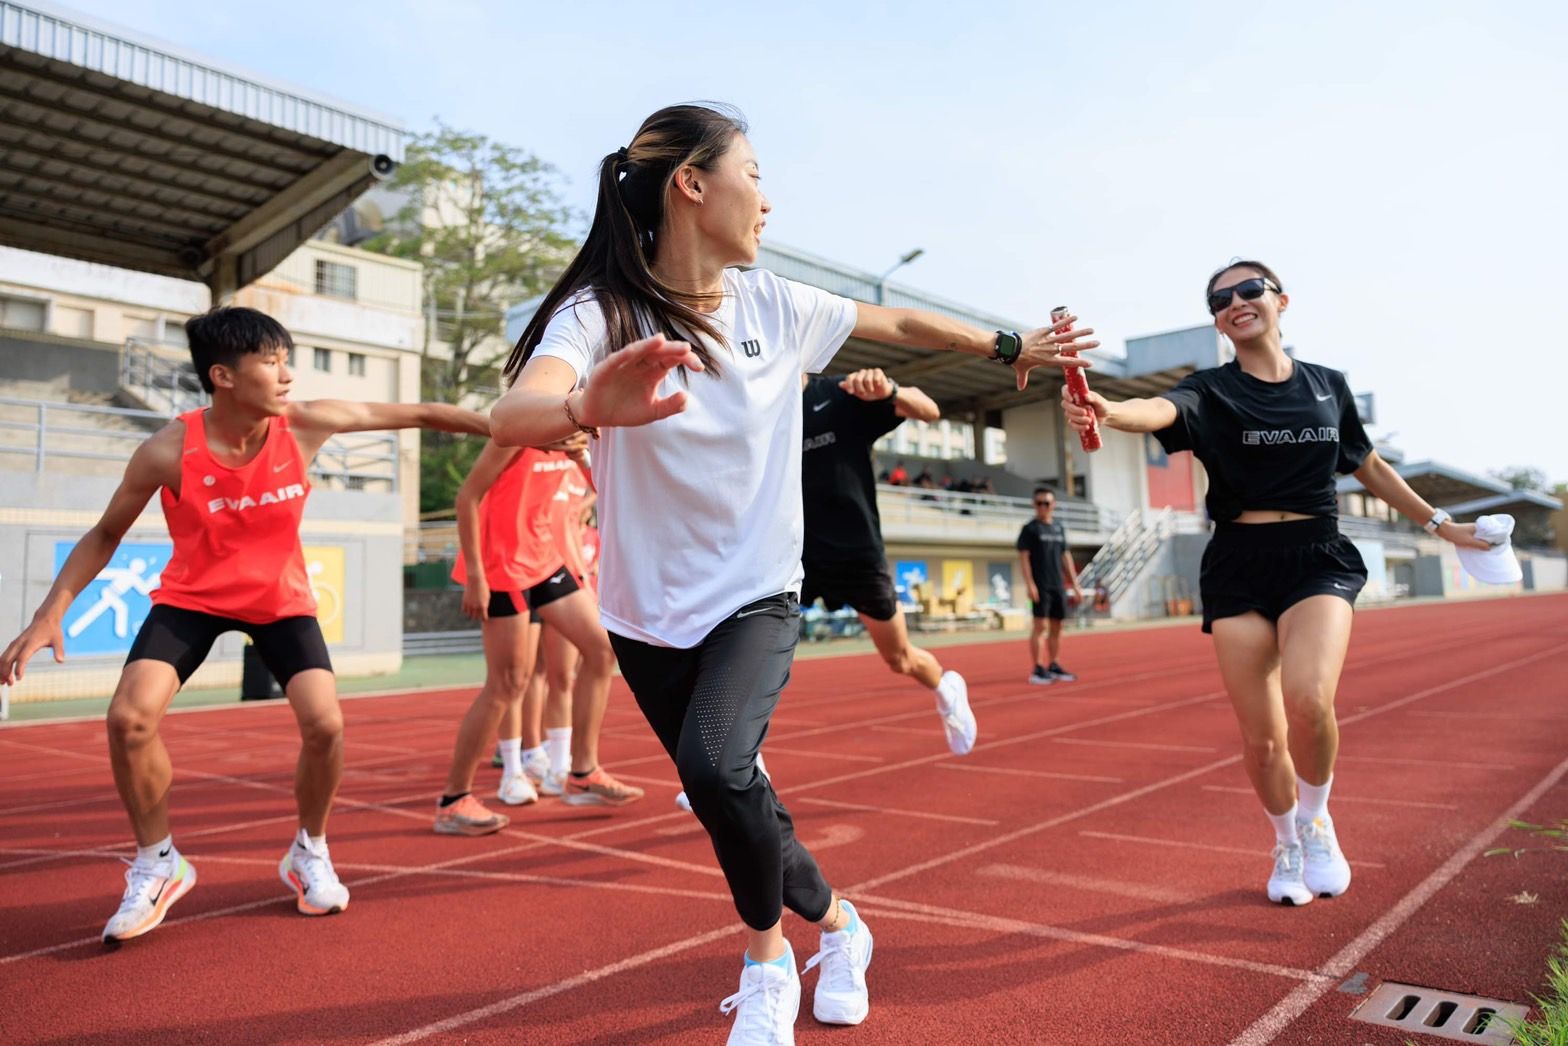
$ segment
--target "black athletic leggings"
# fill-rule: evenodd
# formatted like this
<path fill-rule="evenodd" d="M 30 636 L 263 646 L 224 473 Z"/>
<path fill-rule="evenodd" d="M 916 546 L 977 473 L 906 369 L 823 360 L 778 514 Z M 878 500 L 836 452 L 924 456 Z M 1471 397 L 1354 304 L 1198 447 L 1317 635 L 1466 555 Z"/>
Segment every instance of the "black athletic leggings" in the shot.
<path fill-rule="evenodd" d="M 659 647 L 609 633 L 620 668 L 650 726 L 673 759 L 694 813 L 708 832 L 742 920 L 753 929 L 765 930 L 778 921 L 784 906 L 814 923 L 827 915 L 832 893 L 811 854 L 796 840 L 791 817 L 755 764 L 771 716 L 788 678 L 799 631 L 800 608 L 793 592 L 751 602 L 714 628 L 696 648 L 682 649 Z"/>

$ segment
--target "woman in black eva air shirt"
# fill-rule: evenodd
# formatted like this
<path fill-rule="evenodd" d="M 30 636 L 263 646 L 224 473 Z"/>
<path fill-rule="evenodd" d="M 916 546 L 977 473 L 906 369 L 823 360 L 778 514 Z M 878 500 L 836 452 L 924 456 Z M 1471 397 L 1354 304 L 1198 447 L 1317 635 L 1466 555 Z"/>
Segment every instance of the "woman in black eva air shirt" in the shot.
<path fill-rule="evenodd" d="M 1217 329 L 1237 347 L 1233 363 L 1194 373 L 1161 397 L 1112 403 L 1091 392 L 1089 409 L 1063 401 L 1069 423 L 1082 431 L 1093 411 L 1103 425 L 1127 432 L 1152 432 L 1168 452 L 1192 450 L 1205 467 L 1211 480 L 1206 504 L 1216 529 L 1203 557 L 1200 579 L 1204 631 L 1212 633 L 1219 665 L 1242 735 L 1246 771 L 1277 834 L 1267 892 L 1271 902 L 1298 905 L 1344 893 L 1352 878 L 1326 808 L 1339 741 L 1333 703 L 1349 640 L 1353 603 L 1368 576 L 1358 550 L 1338 532 L 1335 476 L 1352 471 L 1370 493 L 1459 547 L 1489 547 L 1474 537 L 1474 525 L 1457 525 L 1418 496 L 1373 449 L 1362 426 L 1343 373 L 1290 358 L 1282 350 L 1279 319 L 1290 303 L 1275 273 L 1259 261 L 1235 261 L 1209 278 L 1206 298 Z"/>

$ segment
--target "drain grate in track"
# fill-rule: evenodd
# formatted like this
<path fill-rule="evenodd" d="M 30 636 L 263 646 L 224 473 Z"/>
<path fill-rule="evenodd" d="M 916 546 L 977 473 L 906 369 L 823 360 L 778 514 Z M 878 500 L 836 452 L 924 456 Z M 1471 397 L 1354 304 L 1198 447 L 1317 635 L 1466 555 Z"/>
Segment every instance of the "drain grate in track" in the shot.
<path fill-rule="evenodd" d="M 1412 1033 L 1455 1041 L 1503 1046 L 1514 1041 L 1507 1024 L 1498 1018 L 1505 1016 L 1523 1020 L 1528 1016 L 1528 1008 L 1522 1005 L 1393 982 L 1383 982 L 1351 1014 L 1352 1019 L 1378 1025 L 1393 1027 Z"/>

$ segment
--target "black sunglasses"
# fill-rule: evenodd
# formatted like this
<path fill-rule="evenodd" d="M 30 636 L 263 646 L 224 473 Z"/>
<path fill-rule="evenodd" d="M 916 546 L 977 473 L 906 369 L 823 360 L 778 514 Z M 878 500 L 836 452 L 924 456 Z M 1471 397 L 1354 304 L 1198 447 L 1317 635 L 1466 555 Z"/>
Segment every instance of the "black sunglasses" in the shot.
<path fill-rule="evenodd" d="M 1050 506 L 1054 504 L 1054 500 L 1037 500 L 1034 503 L 1035 507 Z"/>
<path fill-rule="evenodd" d="M 1258 300 L 1268 289 L 1280 293 L 1282 289 L 1261 277 L 1254 277 L 1238 283 L 1230 287 L 1213 291 L 1208 295 L 1207 302 L 1211 315 L 1216 315 L 1231 306 L 1233 295 L 1239 295 L 1243 301 Z"/>

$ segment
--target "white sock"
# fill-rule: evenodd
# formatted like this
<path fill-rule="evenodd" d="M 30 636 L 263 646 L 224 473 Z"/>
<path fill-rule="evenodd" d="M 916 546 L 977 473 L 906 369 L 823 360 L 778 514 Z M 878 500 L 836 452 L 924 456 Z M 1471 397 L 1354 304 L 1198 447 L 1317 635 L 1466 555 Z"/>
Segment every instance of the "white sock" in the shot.
<path fill-rule="evenodd" d="M 311 836 L 303 826 L 297 832 L 296 840 L 302 847 L 314 853 L 320 854 L 326 847 L 326 838 L 324 834 L 320 836 Z"/>
<path fill-rule="evenodd" d="M 551 773 L 564 773 L 569 770 L 571 762 L 570 747 L 572 728 L 567 727 L 547 728 L 545 746 L 549 756 Z"/>
<path fill-rule="evenodd" d="M 158 861 L 162 857 L 172 856 L 175 852 L 172 842 L 172 835 L 169 835 L 149 846 L 138 846 L 136 860 L 144 864 Z"/>
<path fill-rule="evenodd" d="M 525 760 L 536 760 L 540 758 L 544 758 L 548 760 L 548 756 L 546 748 L 543 743 L 523 750 L 522 755 Z"/>
<path fill-rule="evenodd" d="M 1323 785 L 1313 785 L 1303 780 L 1297 779 L 1299 813 L 1298 817 L 1305 823 L 1309 823 L 1325 815 L 1333 780 L 1332 776 Z"/>
<path fill-rule="evenodd" d="M 520 775 L 522 771 L 521 738 L 501 739 L 498 744 L 498 749 L 503 762 L 503 775 L 509 777 Z"/>
<path fill-rule="evenodd" d="M 1297 813 L 1298 807 L 1294 806 L 1284 814 L 1266 814 L 1275 829 L 1277 843 L 1284 845 L 1297 845 L 1299 841 L 1296 824 Z"/>

